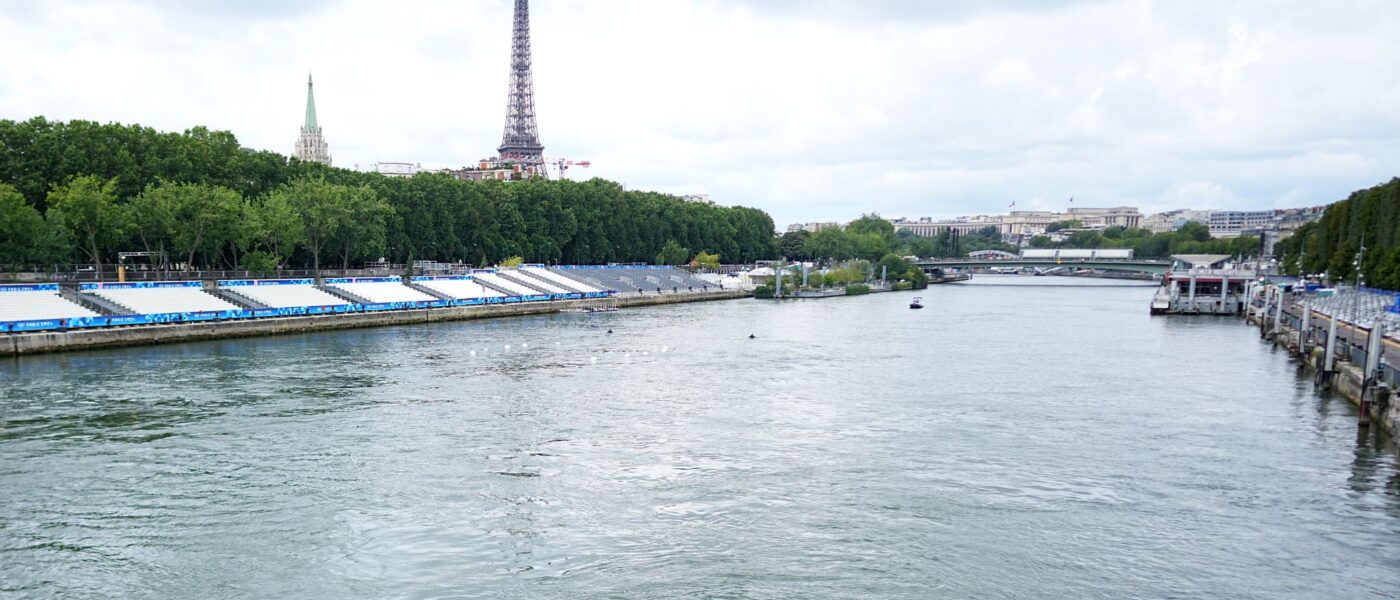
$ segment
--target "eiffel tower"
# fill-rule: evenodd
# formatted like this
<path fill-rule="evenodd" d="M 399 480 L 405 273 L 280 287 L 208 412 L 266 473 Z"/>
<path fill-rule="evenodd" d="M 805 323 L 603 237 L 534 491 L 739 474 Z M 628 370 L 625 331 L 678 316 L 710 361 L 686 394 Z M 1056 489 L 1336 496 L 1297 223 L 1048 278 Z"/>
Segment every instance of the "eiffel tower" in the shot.
<path fill-rule="evenodd" d="M 508 106 L 502 143 L 498 149 L 501 159 L 519 163 L 528 171 L 532 169 L 538 176 L 547 177 L 543 155 L 543 147 L 539 140 L 534 103 L 530 42 L 528 0 L 515 0 L 514 11 L 510 82 L 508 92 Z"/>

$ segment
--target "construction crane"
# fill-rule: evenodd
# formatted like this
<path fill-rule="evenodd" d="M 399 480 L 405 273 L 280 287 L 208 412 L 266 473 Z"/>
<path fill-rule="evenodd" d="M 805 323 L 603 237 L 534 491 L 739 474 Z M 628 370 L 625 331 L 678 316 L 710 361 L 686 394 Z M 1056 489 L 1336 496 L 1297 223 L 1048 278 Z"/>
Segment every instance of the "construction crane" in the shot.
<path fill-rule="evenodd" d="M 544 162 L 557 168 L 560 179 L 567 179 L 567 170 L 572 167 L 587 168 L 591 166 L 591 162 L 587 160 L 576 160 L 564 158 L 545 158 Z"/>
<path fill-rule="evenodd" d="M 502 154 L 499 160 L 500 164 L 516 165 L 517 169 L 537 165 L 542 168 L 546 166 L 555 166 L 558 170 L 560 179 L 566 179 L 567 170 L 572 167 L 589 168 L 592 162 L 585 160 L 577 160 L 565 158 L 547 157 L 542 157 L 532 160 L 528 157 L 516 154 Z"/>

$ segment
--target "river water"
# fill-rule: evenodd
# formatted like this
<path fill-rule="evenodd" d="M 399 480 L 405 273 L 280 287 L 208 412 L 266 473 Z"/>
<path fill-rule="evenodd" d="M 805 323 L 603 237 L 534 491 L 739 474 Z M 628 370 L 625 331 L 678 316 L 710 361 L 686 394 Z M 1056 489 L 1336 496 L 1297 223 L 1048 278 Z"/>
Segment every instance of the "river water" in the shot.
<path fill-rule="evenodd" d="M 1344 399 L 1317 394 L 1291 361 L 1236 319 L 1148 317 L 1151 288 L 1010 276 L 920 291 L 928 308 L 911 312 L 908 293 L 778 303 L 752 300 L 225 341 L 23 358 L 0 364 L 0 597 L 79 598 L 856 598 L 1400 598 L 1400 472 L 1395 448 L 1357 430 L 1355 412 Z"/>

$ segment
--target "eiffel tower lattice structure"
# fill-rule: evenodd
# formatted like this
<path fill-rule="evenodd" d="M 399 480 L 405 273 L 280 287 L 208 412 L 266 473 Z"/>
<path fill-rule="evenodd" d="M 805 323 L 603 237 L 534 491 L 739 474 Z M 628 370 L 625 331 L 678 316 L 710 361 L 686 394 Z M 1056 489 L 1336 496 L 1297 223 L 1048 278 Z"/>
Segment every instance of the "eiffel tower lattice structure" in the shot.
<path fill-rule="evenodd" d="M 513 34 L 510 78 L 508 93 L 508 106 L 502 142 L 498 150 L 502 160 L 520 164 L 526 172 L 526 176 L 532 174 L 547 178 L 543 152 L 544 148 L 539 139 L 535 112 L 530 41 L 528 0 L 514 0 Z"/>

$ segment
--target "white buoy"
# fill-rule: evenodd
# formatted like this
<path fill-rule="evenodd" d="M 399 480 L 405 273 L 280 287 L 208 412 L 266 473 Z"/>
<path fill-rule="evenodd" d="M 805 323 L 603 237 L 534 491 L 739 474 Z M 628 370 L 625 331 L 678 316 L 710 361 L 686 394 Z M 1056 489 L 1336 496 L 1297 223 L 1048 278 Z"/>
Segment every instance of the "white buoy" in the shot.
<path fill-rule="evenodd" d="M 528 348 L 529 344 L 527 343 L 522 343 L 521 346 L 523 348 Z"/>
<path fill-rule="evenodd" d="M 662 346 L 661 348 L 661 352 L 665 354 L 668 350 L 668 346 Z"/>
<path fill-rule="evenodd" d="M 624 356 L 625 359 L 629 359 L 630 361 L 630 353 L 625 353 Z"/>
<path fill-rule="evenodd" d="M 511 348 L 512 347 L 508 344 L 507 343 L 504 347 L 505 352 L 506 351 L 509 351 Z"/>
<path fill-rule="evenodd" d="M 560 346 L 561 344 L 561 342 L 556 341 L 556 346 Z"/>
<path fill-rule="evenodd" d="M 470 351 L 469 354 L 471 357 L 475 357 L 477 353 L 473 350 L 474 351 Z"/>
<path fill-rule="evenodd" d="M 644 351 L 642 354 L 642 356 L 648 356 L 649 354 L 649 352 Z"/>
<path fill-rule="evenodd" d="M 590 362 L 595 364 L 598 362 L 598 358 L 596 357 L 590 357 Z"/>

